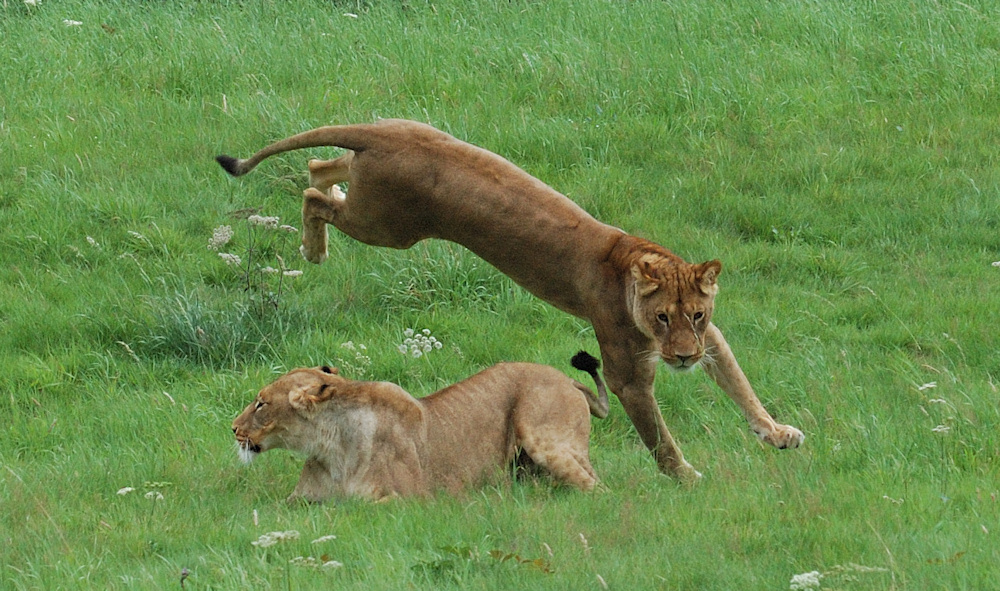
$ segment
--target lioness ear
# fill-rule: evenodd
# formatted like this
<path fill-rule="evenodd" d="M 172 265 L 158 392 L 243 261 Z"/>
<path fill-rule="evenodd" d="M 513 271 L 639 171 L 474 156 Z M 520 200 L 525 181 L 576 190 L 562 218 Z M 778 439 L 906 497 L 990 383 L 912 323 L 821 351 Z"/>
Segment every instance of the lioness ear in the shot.
<path fill-rule="evenodd" d="M 310 412 L 314 410 L 316 405 L 329 399 L 333 396 L 334 392 L 332 385 L 326 383 L 317 384 L 319 385 L 314 384 L 298 387 L 289 391 L 288 396 L 289 405 L 294 409 L 305 412 Z"/>
<path fill-rule="evenodd" d="M 656 291 L 660 287 L 656 277 L 656 273 L 652 266 L 646 261 L 641 261 L 631 266 L 631 272 L 635 282 L 636 291 L 639 296 L 646 296 Z"/>
<path fill-rule="evenodd" d="M 319 369 L 323 372 L 328 374 L 339 375 L 339 369 L 335 367 L 325 366 L 323 366 Z"/>
<path fill-rule="evenodd" d="M 721 270 L 721 262 L 718 260 L 713 260 L 699 265 L 699 275 L 700 273 L 699 286 L 702 292 L 706 295 L 714 296 L 718 292 L 717 278 Z"/>

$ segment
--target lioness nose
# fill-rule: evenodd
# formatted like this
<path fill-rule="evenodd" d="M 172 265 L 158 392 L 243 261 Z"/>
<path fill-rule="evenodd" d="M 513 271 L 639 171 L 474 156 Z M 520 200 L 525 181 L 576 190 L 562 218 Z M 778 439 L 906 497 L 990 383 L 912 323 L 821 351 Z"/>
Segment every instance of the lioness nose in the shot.
<path fill-rule="evenodd" d="M 676 355 L 676 358 L 680 361 L 681 365 L 685 365 L 688 360 L 694 356 L 692 355 Z"/>

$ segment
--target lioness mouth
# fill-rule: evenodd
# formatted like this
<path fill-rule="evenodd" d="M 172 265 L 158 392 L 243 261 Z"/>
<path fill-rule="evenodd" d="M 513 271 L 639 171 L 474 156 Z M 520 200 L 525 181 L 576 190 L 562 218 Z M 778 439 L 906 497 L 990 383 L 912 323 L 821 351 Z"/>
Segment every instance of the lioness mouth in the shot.
<path fill-rule="evenodd" d="M 258 445 L 248 441 L 237 442 L 237 452 L 240 459 L 243 463 L 248 464 L 252 462 L 257 455 L 261 453 L 261 447 Z"/>

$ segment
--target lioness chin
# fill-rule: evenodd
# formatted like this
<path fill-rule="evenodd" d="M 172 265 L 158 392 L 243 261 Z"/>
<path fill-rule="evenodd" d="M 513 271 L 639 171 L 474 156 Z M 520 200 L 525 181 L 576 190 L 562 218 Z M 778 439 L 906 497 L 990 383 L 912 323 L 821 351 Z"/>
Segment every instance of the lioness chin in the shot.
<path fill-rule="evenodd" d="M 716 260 L 694 265 L 656 244 L 597 221 L 575 203 L 501 157 L 418 122 L 382 119 L 378 123 L 322 127 L 277 141 L 244 160 L 222 155 L 216 159 L 233 176 L 245 174 L 270 155 L 301 148 L 335 146 L 349 150 L 337 159 L 309 161 L 310 187 L 304 191 L 302 255 L 315 264 L 327 259 L 327 223 L 365 244 L 405 249 L 426 238 L 440 238 L 464 245 L 535 295 L 561 309 L 592 322 L 600 348 L 606 379 L 662 471 L 687 480 L 700 476 L 685 459 L 664 423 L 652 391 L 658 358 L 674 369 L 685 370 L 700 364 L 742 410 L 753 431 L 766 442 L 780 448 L 798 447 L 805 438 L 799 429 L 775 422 L 759 401 L 721 333 L 711 321 L 721 264 Z M 346 196 L 335 185 L 349 183 Z"/>
<path fill-rule="evenodd" d="M 501 363 L 425 398 L 415 399 L 393 383 L 353 381 L 340 376 L 334 367 L 295 369 L 263 388 L 233 423 L 239 454 L 246 463 L 268 449 L 286 448 L 308 456 L 299 480 L 289 500 L 302 499 L 313 502 L 355 496 L 376 500 L 393 496 L 426 495 L 441 489 L 451 493 L 495 480 L 514 464 L 535 466 L 549 473 L 554 480 L 589 492 L 598 481 L 589 459 L 590 414 L 602 419 L 608 412 L 608 398 L 594 359 L 583 353 L 574 358 L 573 365 L 593 375 L 599 395 L 551 367 L 526 363 Z"/>

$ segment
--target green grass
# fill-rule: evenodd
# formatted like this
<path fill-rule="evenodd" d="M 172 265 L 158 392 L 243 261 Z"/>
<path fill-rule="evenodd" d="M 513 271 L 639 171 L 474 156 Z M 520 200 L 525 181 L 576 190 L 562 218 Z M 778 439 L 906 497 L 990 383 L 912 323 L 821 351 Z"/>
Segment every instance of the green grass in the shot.
<path fill-rule="evenodd" d="M 274 1 L 139 3 L 41 0 L 36 7 L 12 0 L 0 4 L 0 416 L 6 426 L 0 447 L 0 589 L 177 588 L 186 567 L 185 589 L 308 588 L 602 589 L 788 589 L 793 575 L 820 570 L 823 589 L 982 589 L 995 587 L 1000 561 L 1000 330 L 1000 169 L 998 157 L 1000 31 L 993 2 L 632 2 Z M 567 360 L 579 347 L 597 352 L 591 327 L 536 300 L 458 246 L 430 242 L 406 251 L 377 250 L 331 232 L 331 259 L 321 266 L 286 260 L 305 273 L 285 287 L 278 310 L 255 308 L 236 272 L 205 247 L 215 226 L 235 223 L 229 212 L 254 206 L 297 227 L 305 159 L 325 152 L 284 154 L 236 182 L 211 159 L 218 152 L 246 155 L 272 140 L 328 122 L 372 121 L 376 116 L 417 118 L 502 154 L 574 199 L 602 220 L 661 243 L 690 260 L 723 260 L 716 319 L 769 410 L 808 434 L 804 448 L 783 453 L 757 443 L 734 406 L 703 374 L 658 376 L 657 393 L 667 424 L 705 480 L 689 489 L 660 476 L 616 400 L 608 420 L 595 422 L 591 456 L 607 490 L 587 496 L 533 481 L 427 501 L 285 506 L 302 460 L 273 451 L 248 468 L 237 464 L 228 424 L 260 387 L 291 367 L 334 362 L 359 377 L 393 380 L 420 396 L 501 360 L 536 360 L 573 373 Z M 446 346 L 419 360 L 396 351 L 407 327 L 428 328 Z M 301 531 L 300 539 L 263 550 L 251 545 L 263 532 Z M 342 562 L 330 572 L 286 564 L 295 555 Z M 341 345 L 366 345 L 363 356 Z"/>

